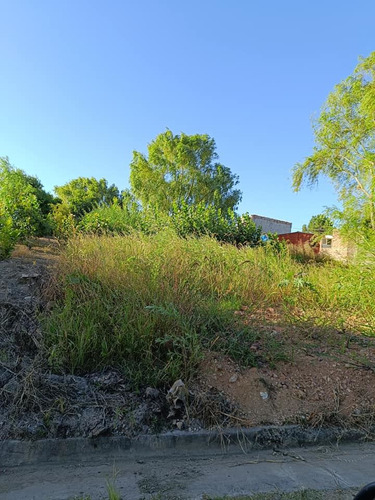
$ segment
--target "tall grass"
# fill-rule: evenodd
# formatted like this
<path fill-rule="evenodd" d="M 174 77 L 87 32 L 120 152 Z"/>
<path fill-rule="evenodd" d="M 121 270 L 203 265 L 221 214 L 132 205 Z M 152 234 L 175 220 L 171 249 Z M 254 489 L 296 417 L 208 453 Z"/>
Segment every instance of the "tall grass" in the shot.
<path fill-rule="evenodd" d="M 70 241 L 61 257 L 55 281 L 48 292 L 56 297 L 55 306 L 43 319 L 46 342 L 52 367 L 80 373 L 115 365 L 123 370 L 134 384 L 165 384 L 181 377 L 188 379 L 192 376 L 206 349 L 220 349 L 246 365 L 255 365 L 260 359 L 250 347 L 259 340 L 263 342 L 262 361 L 271 363 L 286 358 L 282 340 L 265 334 L 252 319 L 267 308 L 278 308 L 288 322 L 326 323 L 333 328 L 341 328 L 349 318 L 358 330 L 372 333 L 374 327 L 372 297 L 375 291 L 371 270 L 344 266 L 333 263 L 301 264 L 286 252 L 277 253 L 267 248 L 243 248 L 222 244 L 209 237 L 181 239 L 168 231 L 151 236 L 136 233 L 123 237 L 81 237 Z M 235 313 L 246 309 L 246 314 Z"/>

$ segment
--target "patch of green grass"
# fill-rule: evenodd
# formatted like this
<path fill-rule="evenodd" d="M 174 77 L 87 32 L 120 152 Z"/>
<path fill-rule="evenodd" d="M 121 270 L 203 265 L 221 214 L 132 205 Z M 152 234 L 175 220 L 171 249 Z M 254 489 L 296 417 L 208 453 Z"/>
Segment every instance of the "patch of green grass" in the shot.
<path fill-rule="evenodd" d="M 112 483 L 108 481 L 107 484 L 107 486 L 108 500 L 121 500 L 121 496 L 120 495 L 117 491 L 115 487 Z"/>
<path fill-rule="evenodd" d="M 150 236 L 135 233 L 124 237 L 83 237 L 69 241 L 61 258 L 55 281 L 49 292 L 51 297 L 56 299 L 54 308 L 42 317 L 50 363 L 53 369 L 81 373 L 112 366 L 122 369 L 135 386 L 149 384 L 154 386 L 168 384 L 179 378 L 190 380 L 206 350 L 216 350 L 227 354 L 244 366 L 254 366 L 261 362 L 273 365 L 290 357 L 282 337 L 265 331 L 262 324 L 254 318 L 269 307 L 281 312 L 284 323 L 330 331 L 342 331 L 349 328 L 355 332 L 371 335 L 375 332 L 375 284 L 372 269 L 329 262 L 299 263 L 286 252 L 276 253 L 267 248 L 240 248 L 227 244 L 221 244 L 209 237 L 181 239 L 169 231 Z"/>

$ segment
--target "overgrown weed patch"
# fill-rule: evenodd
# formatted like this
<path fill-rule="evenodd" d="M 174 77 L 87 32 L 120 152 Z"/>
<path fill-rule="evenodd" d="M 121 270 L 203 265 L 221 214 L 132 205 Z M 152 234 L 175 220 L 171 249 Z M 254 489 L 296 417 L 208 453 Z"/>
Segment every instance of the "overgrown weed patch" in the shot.
<path fill-rule="evenodd" d="M 70 240 L 61 257 L 56 276 L 47 293 L 54 301 L 54 306 L 42 319 L 50 364 L 56 370 L 82 373 L 111 366 L 120 368 L 136 386 L 147 384 L 165 385 L 179 378 L 189 380 L 193 375 L 206 349 L 223 351 L 244 366 L 255 366 L 261 363 L 273 364 L 290 359 L 289 345 L 293 342 L 292 328 L 287 329 L 290 337 L 260 328 L 258 313 L 268 308 L 280 310 L 283 324 L 342 333 L 374 335 L 375 328 L 373 296 L 375 291 L 372 268 L 364 266 L 345 265 L 334 262 L 299 263 L 287 252 L 278 253 L 269 248 L 240 248 L 227 244 L 221 244 L 212 238 L 180 238 L 167 231 L 150 236 L 134 233 L 125 237 L 87 236 Z"/>

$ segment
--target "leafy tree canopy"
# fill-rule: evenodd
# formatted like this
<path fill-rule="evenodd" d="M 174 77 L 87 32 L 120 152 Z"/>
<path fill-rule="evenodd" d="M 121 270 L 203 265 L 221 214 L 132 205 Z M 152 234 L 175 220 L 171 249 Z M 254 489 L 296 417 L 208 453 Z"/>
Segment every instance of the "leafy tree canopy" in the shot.
<path fill-rule="evenodd" d="M 343 206 L 341 221 L 352 218 L 354 212 L 358 215 L 357 226 L 367 225 L 375 231 L 375 51 L 366 58 L 361 60 L 353 74 L 336 86 L 334 90 L 328 97 L 319 117 L 314 124 L 314 128 L 316 145 L 312 154 L 302 163 L 295 165 L 293 173 L 293 185 L 296 192 L 300 189 L 304 181 L 311 185 L 317 182 L 320 175 L 328 177 L 332 182 L 337 191 Z"/>
<path fill-rule="evenodd" d="M 34 192 L 37 198 L 39 205 L 41 211 L 44 216 L 48 215 L 51 211 L 52 208 L 58 201 L 52 194 L 45 191 L 41 182 L 37 177 L 31 176 L 24 174 L 27 181 L 34 189 Z"/>
<path fill-rule="evenodd" d="M 218 158 L 214 139 L 207 135 L 175 135 L 168 129 L 166 132 L 158 135 L 148 146 L 148 157 L 136 151 L 133 152 L 133 159 L 131 163 L 130 183 L 133 192 L 145 208 L 153 207 L 169 213 L 177 206 L 188 205 L 197 205 L 202 203 L 206 206 L 212 205 L 223 210 L 234 209 L 241 199 L 241 192 L 234 187 L 238 184 L 238 176 L 232 173 L 229 168 L 217 162 Z"/>
<path fill-rule="evenodd" d="M 21 238 L 26 237 L 32 234 L 43 234 L 45 227 L 45 216 L 50 210 L 50 204 L 53 200 L 53 196 L 44 191 L 43 187 L 39 180 L 35 177 L 30 176 L 20 169 L 14 168 L 9 162 L 9 158 L 0 158 L 0 212 L 12 218 L 13 227 L 18 231 Z"/>
<path fill-rule="evenodd" d="M 333 228 L 333 223 L 331 219 L 327 215 L 323 214 L 319 214 L 311 217 L 310 221 L 309 221 L 308 225 L 303 225 L 302 230 L 305 231 L 317 234 L 321 234 L 330 232 Z"/>
<path fill-rule="evenodd" d="M 120 196 L 118 188 L 114 185 L 108 186 L 107 180 L 103 179 L 98 180 L 93 178 L 80 177 L 69 182 L 62 186 L 55 186 L 54 190 L 56 194 L 60 199 L 63 204 L 67 206 L 72 214 L 79 217 L 99 206 L 108 206 L 113 203 L 116 199 L 118 200 Z"/>
<path fill-rule="evenodd" d="M 120 204 L 123 209 L 129 212 L 137 212 L 141 211 L 141 207 L 139 203 L 134 195 L 131 190 L 127 189 L 125 189 L 121 192 L 120 199 Z"/>

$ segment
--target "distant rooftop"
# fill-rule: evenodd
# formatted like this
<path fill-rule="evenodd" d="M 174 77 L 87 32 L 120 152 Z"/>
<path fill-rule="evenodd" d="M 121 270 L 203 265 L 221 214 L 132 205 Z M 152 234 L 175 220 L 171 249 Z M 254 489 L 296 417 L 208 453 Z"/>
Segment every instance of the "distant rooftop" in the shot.
<path fill-rule="evenodd" d="M 253 214 L 249 217 L 254 218 L 256 218 L 265 220 L 279 223 L 292 224 L 291 222 L 277 219 L 264 216 L 262 216 Z"/>

